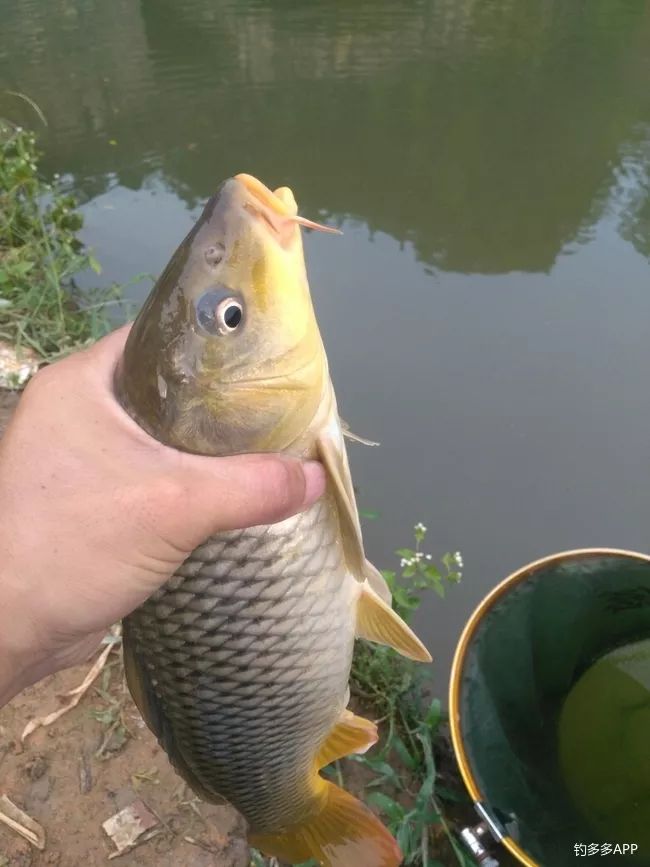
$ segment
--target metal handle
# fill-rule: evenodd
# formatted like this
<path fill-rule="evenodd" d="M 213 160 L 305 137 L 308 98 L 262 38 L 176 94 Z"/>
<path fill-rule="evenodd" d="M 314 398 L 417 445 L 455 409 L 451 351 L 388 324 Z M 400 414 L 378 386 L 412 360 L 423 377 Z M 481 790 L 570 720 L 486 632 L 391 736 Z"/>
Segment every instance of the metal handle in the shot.
<path fill-rule="evenodd" d="M 483 843 L 484 839 L 492 840 L 493 838 L 488 823 L 484 821 L 473 827 L 467 827 L 461 830 L 460 837 L 470 852 L 476 859 L 478 864 L 482 867 L 499 867 L 499 862 L 493 858 Z"/>

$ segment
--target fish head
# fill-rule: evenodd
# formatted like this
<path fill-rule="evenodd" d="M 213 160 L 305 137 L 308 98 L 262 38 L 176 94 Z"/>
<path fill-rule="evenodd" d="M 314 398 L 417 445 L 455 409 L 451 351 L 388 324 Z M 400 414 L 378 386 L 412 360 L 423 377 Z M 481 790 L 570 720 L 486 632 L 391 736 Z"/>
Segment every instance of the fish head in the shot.
<path fill-rule="evenodd" d="M 132 328 L 116 378 L 118 397 L 133 417 L 157 439 L 184 450 L 213 455 L 243 452 L 288 450 L 309 426 L 318 408 L 328 376 L 327 363 L 309 291 L 299 224 L 325 229 L 298 216 L 294 195 L 286 186 L 273 192 L 250 175 L 239 175 L 224 182 L 167 265 Z"/>

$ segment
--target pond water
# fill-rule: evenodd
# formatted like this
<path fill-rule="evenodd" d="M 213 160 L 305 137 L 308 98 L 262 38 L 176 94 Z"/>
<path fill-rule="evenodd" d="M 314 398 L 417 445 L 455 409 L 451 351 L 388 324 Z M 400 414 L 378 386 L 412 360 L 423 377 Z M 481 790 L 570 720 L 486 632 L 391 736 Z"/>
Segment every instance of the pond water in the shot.
<path fill-rule="evenodd" d="M 351 445 L 351 462 L 361 508 L 381 512 L 365 529 L 369 555 L 382 568 L 396 564 L 392 549 L 409 544 L 415 521 L 428 525 L 427 551 L 462 550 L 465 562 L 464 582 L 443 602 L 432 596 L 415 622 L 436 658 L 432 676 L 442 690 L 460 629 L 476 603 L 506 574 L 540 555 L 586 545 L 647 550 L 650 527 L 650 7 L 644 0 L 362 0 L 321 3 L 250 0 L 0 0 L 0 113 L 28 125 L 39 124 L 26 104 L 6 91 L 21 90 L 39 103 L 49 122 L 41 131 L 45 170 L 60 173 L 84 201 L 86 239 L 104 266 L 103 279 L 123 281 L 142 271 L 157 274 L 220 180 L 240 170 L 294 189 L 304 215 L 341 226 L 343 238 L 308 234 L 306 244 L 313 293 L 343 416 L 357 433 L 381 441 L 381 450 Z M 141 302 L 147 286 L 130 290 Z"/>

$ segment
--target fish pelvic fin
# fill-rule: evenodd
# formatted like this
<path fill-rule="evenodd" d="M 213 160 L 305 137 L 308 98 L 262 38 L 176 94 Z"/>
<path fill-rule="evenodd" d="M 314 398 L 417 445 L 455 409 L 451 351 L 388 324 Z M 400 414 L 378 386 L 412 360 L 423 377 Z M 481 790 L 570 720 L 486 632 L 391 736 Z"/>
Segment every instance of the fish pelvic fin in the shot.
<path fill-rule="evenodd" d="M 348 710 L 344 710 L 340 718 L 320 747 L 315 760 L 318 769 L 348 755 L 356 753 L 363 753 L 378 741 L 378 731 L 375 723 L 356 715 Z"/>
<path fill-rule="evenodd" d="M 337 786 L 319 778 L 319 786 L 323 787 L 322 809 L 315 815 L 277 834 L 250 834 L 249 841 L 265 854 L 291 864 L 300 863 L 312 858 L 325 867 L 398 867 L 402 861 L 402 854 L 395 840 L 371 810 L 360 801 Z"/>
<path fill-rule="evenodd" d="M 363 586 L 358 602 L 356 632 L 357 636 L 378 643 L 390 646 L 402 655 L 417 661 L 431 662 L 432 658 L 425 646 L 392 608 L 371 588 L 367 581 Z"/>

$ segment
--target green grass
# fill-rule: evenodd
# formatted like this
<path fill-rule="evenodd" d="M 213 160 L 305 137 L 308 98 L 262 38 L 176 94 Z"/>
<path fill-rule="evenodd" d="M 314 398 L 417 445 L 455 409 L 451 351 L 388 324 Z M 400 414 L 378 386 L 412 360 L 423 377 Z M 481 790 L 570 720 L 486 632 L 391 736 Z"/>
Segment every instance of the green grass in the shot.
<path fill-rule="evenodd" d="M 0 339 L 19 349 L 27 345 L 44 361 L 49 361 L 89 344 L 110 329 L 111 323 L 108 313 L 111 306 L 121 303 L 121 289 L 115 285 L 107 289 L 79 292 L 74 277 L 90 267 L 98 274 L 101 268 L 90 252 L 83 247 L 76 235 L 83 223 L 74 198 L 63 190 L 58 179 L 46 183 L 39 173 L 39 156 L 34 133 L 0 119 Z"/>
<path fill-rule="evenodd" d="M 358 641 L 351 676 L 351 691 L 367 712 L 380 722 L 380 743 L 367 755 L 351 757 L 346 761 L 359 763 L 370 778 L 366 783 L 366 801 L 377 808 L 402 849 L 405 864 L 444 867 L 436 856 L 442 838 L 456 863 L 463 867 L 472 863 L 456 841 L 443 814 L 440 801 L 459 797 L 456 792 L 439 785 L 435 757 L 435 747 L 446 721 L 440 699 L 431 695 L 431 670 L 427 666 L 404 659 L 388 647 Z M 393 607 L 407 623 L 421 603 L 424 594 L 433 592 L 443 599 L 447 588 L 461 580 L 462 558 L 460 553 L 444 554 L 439 565 L 421 548 L 428 530 L 419 522 L 414 529 L 414 547 L 396 550 L 401 563 L 399 571 L 383 571 L 393 596 Z"/>

